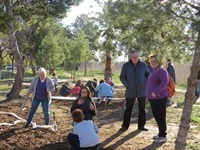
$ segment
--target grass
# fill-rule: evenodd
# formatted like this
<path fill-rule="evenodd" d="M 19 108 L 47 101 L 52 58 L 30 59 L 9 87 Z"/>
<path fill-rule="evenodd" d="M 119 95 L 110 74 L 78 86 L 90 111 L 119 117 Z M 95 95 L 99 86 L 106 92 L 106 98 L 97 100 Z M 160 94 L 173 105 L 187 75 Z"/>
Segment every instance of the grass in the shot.
<path fill-rule="evenodd" d="M 187 85 L 183 84 L 179 84 L 175 83 L 175 87 L 180 90 L 185 90 L 187 87 Z"/>
<path fill-rule="evenodd" d="M 193 109 L 191 117 L 191 122 L 199 124 L 199 128 L 200 126 L 200 106 L 199 105 L 195 105 L 194 107 L 193 105 Z"/>

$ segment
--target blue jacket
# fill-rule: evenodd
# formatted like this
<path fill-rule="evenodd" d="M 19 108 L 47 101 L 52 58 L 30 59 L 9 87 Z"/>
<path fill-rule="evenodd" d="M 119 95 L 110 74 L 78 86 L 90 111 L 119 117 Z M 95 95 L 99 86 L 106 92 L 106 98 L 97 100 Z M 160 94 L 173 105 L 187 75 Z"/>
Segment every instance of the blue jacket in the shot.
<path fill-rule="evenodd" d="M 114 90 L 108 83 L 104 82 L 102 83 L 100 83 L 95 90 L 97 93 L 98 91 L 98 97 L 107 97 L 105 96 L 109 97 L 113 97 L 113 91 L 114 93 L 113 89 Z"/>
<path fill-rule="evenodd" d="M 147 79 L 150 73 L 147 67 L 146 63 L 143 63 L 145 62 L 139 60 L 137 64 L 135 65 L 133 64 L 131 60 L 127 62 L 123 65 L 123 66 L 119 77 L 122 83 L 126 88 L 126 90 L 125 94 L 126 98 L 131 98 L 144 97 L 145 95 L 146 86 L 147 82 Z"/>

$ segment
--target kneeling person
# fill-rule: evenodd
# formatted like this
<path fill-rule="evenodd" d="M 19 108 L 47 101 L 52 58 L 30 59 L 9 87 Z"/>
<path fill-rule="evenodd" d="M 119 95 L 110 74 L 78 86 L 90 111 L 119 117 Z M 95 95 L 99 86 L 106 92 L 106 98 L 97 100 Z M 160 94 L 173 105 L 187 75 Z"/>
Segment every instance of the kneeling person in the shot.
<path fill-rule="evenodd" d="M 99 130 L 98 128 L 92 121 L 88 120 L 82 120 L 84 119 L 84 115 L 81 109 L 77 109 L 73 111 L 72 114 L 73 121 L 76 122 L 73 127 L 73 133 L 69 133 L 69 134 L 67 137 L 72 149 L 72 150 L 87 149 L 97 150 L 98 148 L 99 142 L 99 138 L 97 134 Z"/>

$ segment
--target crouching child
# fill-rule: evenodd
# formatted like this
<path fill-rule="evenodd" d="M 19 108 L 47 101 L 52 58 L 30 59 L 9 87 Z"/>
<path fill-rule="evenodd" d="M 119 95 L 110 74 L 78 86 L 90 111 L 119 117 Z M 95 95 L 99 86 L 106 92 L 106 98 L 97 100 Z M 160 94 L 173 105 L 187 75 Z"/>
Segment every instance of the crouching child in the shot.
<path fill-rule="evenodd" d="M 73 133 L 69 133 L 69 134 L 67 137 L 70 144 L 72 150 L 98 150 L 99 141 L 99 137 L 97 133 L 98 133 L 99 130 L 97 126 L 90 120 L 84 120 L 84 115 L 81 109 L 75 109 L 72 113 L 72 118 L 74 122 L 76 122 L 73 127 Z"/>

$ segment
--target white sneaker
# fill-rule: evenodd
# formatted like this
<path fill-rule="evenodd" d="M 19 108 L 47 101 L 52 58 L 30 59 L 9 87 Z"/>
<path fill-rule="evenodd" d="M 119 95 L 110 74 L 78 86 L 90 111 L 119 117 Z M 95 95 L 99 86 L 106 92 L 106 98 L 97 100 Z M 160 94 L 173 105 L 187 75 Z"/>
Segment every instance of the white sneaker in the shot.
<path fill-rule="evenodd" d="M 158 134 L 154 136 L 153 137 L 154 140 L 160 137 L 159 136 Z"/>
<path fill-rule="evenodd" d="M 156 143 L 162 143 L 167 141 L 167 138 L 165 137 L 159 137 L 153 141 Z"/>

